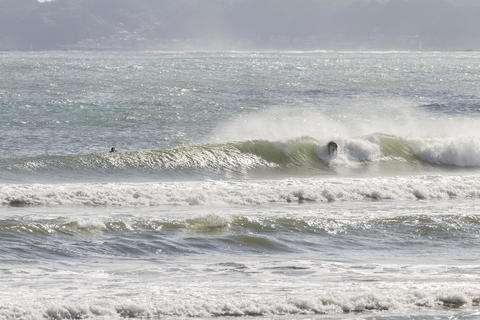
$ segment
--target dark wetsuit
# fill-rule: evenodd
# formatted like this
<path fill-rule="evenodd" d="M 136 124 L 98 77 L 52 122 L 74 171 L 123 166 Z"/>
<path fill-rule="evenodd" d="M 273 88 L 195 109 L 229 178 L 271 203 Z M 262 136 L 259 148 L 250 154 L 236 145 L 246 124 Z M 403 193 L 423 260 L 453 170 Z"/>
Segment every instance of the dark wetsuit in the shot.
<path fill-rule="evenodd" d="M 330 141 L 327 145 L 327 150 L 329 155 L 332 156 L 337 154 L 338 146 L 334 141 Z"/>

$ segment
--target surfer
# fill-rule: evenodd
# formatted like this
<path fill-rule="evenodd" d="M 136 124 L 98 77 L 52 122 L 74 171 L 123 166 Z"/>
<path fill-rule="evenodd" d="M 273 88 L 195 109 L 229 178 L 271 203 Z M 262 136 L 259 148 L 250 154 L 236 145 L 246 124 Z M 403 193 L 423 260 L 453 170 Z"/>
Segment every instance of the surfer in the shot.
<path fill-rule="evenodd" d="M 327 145 L 327 149 L 329 156 L 336 156 L 337 154 L 338 146 L 336 142 L 332 141 L 330 141 Z"/>
<path fill-rule="evenodd" d="M 116 152 L 116 148 L 114 147 L 113 147 L 110 149 L 110 153 L 112 153 Z"/>

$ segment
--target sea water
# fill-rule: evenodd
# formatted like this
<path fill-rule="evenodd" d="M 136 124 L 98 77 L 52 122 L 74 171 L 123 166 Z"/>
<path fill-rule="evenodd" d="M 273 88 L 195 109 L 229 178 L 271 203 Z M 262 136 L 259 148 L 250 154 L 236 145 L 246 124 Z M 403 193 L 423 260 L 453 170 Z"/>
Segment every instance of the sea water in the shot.
<path fill-rule="evenodd" d="M 469 52 L 66 52 L 5 52 L 0 55 L 0 319 L 183 319 L 187 318 L 330 319 L 480 319 L 480 53 Z M 337 156 L 327 155 L 326 144 L 334 140 L 339 146 Z"/>

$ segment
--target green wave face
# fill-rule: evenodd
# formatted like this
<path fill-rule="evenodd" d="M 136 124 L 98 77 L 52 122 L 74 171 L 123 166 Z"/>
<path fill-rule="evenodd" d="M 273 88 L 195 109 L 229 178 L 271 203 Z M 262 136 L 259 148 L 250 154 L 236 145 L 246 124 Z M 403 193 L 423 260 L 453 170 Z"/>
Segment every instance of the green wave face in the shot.
<path fill-rule="evenodd" d="M 258 140 L 236 143 L 235 146 L 243 153 L 248 153 L 253 154 L 263 159 L 268 162 L 282 166 L 307 167 L 315 167 L 319 168 L 324 167 L 325 163 L 318 157 L 318 152 L 321 148 L 318 141 L 310 137 L 303 137 L 285 142 L 272 142 L 265 140 Z"/>
<path fill-rule="evenodd" d="M 327 154 L 326 141 L 320 141 L 310 137 L 302 137 L 283 142 L 279 141 L 258 140 L 187 146 L 161 150 L 149 150 L 81 155 L 55 156 L 44 156 L 16 159 L 0 160 L 0 175 L 6 171 L 24 172 L 29 173 L 36 172 L 52 174 L 70 172 L 80 174 L 109 174 L 117 172 L 159 173 L 168 171 L 170 174 L 197 173 L 203 176 L 233 174 L 242 175 L 251 171 L 265 170 L 276 173 L 291 174 L 299 173 L 303 174 L 340 173 L 345 169 L 347 173 L 353 170 L 360 171 L 373 169 L 377 171 L 404 172 L 430 167 L 444 168 L 445 165 L 429 161 L 428 157 L 418 157 L 409 141 L 399 137 L 381 134 L 372 135 L 353 139 L 338 139 L 339 149 L 337 157 L 331 157 Z M 428 144 L 429 140 L 425 139 L 419 143 Z M 450 156 L 450 152 L 445 152 L 446 156 Z"/>
<path fill-rule="evenodd" d="M 383 155 L 391 157 L 400 158 L 409 161 L 418 161 L 419 159 L 414 153 L 407 141 L 401 138 L 389 135 L 377 134 L 372 136 L 377 140 L 380 146 Z"/>
<path fill-rule="evenodd" d="M 315 139 L 307 137 L 297 139 L 285 142 L 273 142 L 265 140 L 258 140 L 239 142 L 231 142 L 220 144 L 207 144 L 195 146 L 187 146 L 161 150 L 150 150 L 80 155 L 56 156 L 43 156 L 4 160 L 0 166 L 12 170 L 34 171 L 83 170 L 105 171 L 129 169 L 152 170 L 212 169 L 235 172 L 244 170 L 261 168 L 296 167 L 321 167 L 325 165 L 317 155 L 319 144 Z"/>
<path fill-rule="evenodd" d="M 32 171 L 39 170 L 70 169 L 95 169 L 99 170 L 118 169 L 173 169 L 196 168 L 213 168 L 234 169 L 240 167 L 249 168 L 263 166 L 271 166 L 267 161 L 251 153 L 243 153 L 232 144 L 218 144 L 214 145 L 207 144 L 205 145 L 158 150 L 132 151 L 121 152 L 83 155 L 55 156 L 42 156 L 30 158 L 8 160 L 3 166 L 13 169 L 20 169 Z"/>
<path fill-rule="evenodd" d="M 250 153 L 259 157 L 268 162 L 287 167 L 294 167 L 327 168 L 332 164 L 337 166 L 348 165 L 347 162 L 364 164 L 373 163 L 377 161 L 396 161 L 401 160 L 416 166 L 421 159 L 416 156 L 412 148 L 406 140 L 395 136 L 380 134 L 375 134 L 370 136 L 349 140 L 339 140 L 340 148 L 337 156 L 339 161 L 336 161 L 327 154 L 326 142 L 322 142 L 310 137 L 303 137 L 285 142 L 272 142 L 265 140 L 259 140 L 242 142 L 234 144 L 242 153 Z M 371 149 L 379 148 L 381 154 L 377 154 L 368 148 L 363 146 L 362 143 L 369 143 Z"/>

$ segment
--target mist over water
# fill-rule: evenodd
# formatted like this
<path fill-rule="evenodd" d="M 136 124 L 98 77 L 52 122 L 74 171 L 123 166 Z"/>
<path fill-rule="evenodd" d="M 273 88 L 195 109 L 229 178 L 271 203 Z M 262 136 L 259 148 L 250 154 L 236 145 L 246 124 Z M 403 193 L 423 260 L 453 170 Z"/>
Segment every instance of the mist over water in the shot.
<path fill-rule="evenodd" d="M 56 49 L 125 50 L 232 50 L 270 50 L 274 49 L 301 50 L 327 49 L 344 50 L 399 50 L 479 50 L 479 21 L 480 7 L 475 0 L 397 0 L 375 1 L 353 0 L 304 0 L 297 2 L 286 0 L 234 0 L 224 1 L 210 0 L 200 1 L 178 0 L 109 0 L 95 1 L 87 0 L 67 1 L 3 0 L 0 6 L 0 19 L 3 32 L 0 36 L 0 50 L 52 50 Z"/>
<path fill-rule="evenodd" d="M 480 157 L 480 95 L 480 55 L 475 52 L 462 53 L 297 51 L 293 52 L 79 52 L 1 53 L 0 80 L 0 204 L 0 319 L 166 319 L 246 317 L 256 319 L 476 319 L 479 313 Z M 325 146 L 331 140 L 338 144 L 338 154 L 332 158 Z M 108 153 L 113 145 L 119 152 Z"/>

